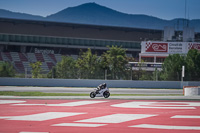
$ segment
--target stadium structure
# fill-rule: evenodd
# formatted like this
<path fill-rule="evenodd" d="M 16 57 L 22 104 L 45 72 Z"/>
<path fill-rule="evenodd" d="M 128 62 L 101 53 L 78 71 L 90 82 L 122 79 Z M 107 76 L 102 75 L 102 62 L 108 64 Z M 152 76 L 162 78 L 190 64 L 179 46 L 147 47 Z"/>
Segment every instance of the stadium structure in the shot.
<path fill-rule="evenodd" d="M 144 47 L 146 48 L 147 42 L 143 42 L 151 40 L 155 42 L 148 42 L 149 45 L 154 43 L 163 41 L 164 35 L 164 30 L 145 29 L 133 28 L 122 27 L 106 26 L 93 25 L 81 24 L 54 22 L 46 21 L 24 20 L 18 19 L 0 18 L 0 61 L 7 61 L 13 64 L 14 67 L 18 73 L 31 73 L 31 68 L 29 64 L 32 62 L 41 61 L 42 63 L 42 69 L 47 73 L 54 66 L 60 61 L 62 56 L 70 56 L 77 60 L 81 48 L 83 50 L 91 49 L 93 53 L 97 53 L 97 55 L 101 55 L 105 51 L 108 49 L 107 46 L 120 46 L 126 49 L 126 53 L 128 57 L 133 57 L 139 61 L 139 59 L 144 59 L 144 61 L 149 61 L 148 58 L 150 57 L 157 58 L 155 62 L 162 62 L 163 56 L 161 56 L 163 52 L 160 53 L 161 55 L 155 57 L 155 53 L 150 52 L 151 56 L 144 54 L 149 54 Z M 200 37 L 200 33 L 195 33 L 194 38 L 198 40 Z M 176 34 L 181 32 L 175 31 L 175 35 Z"/>
<path fill-rule="evenodd" d="M 170 27 L 166 27 L 164 31 L 164 36 L 163 41 L 143 41 L 141 44 L 141 52 L 139 55 L 139 59 L 140 61 L 143 60 L 147 62 L 155 62 L 153 63 L 159 62 L 163 62 L 165 58 L 169 56 L 171 54 L 180 54 L 184 55 L 187 54 L 190 49 L 195 49 L 200 50 L 200 43 L 197 37 L 195 39 L 195 35 L 194 28 L 184 27 L 182 34 L 178 35 L 179 36 L 175 35 L 175 31 L 174 28 Z"/>
<path fill-rule="evenodd" d="M 142 69 L 149 71 L 155 71 L 155 69 L 162 70 L 162 63 L 164 62 L 165 58 L 169 56 L 171 54 L 177 54 L 186 55 L 190 49 L 196 49 L 200 51 L 199 33 L 195 33 L 195 30 L 196 29 L 185 26 L 187 27 L 183 27 L 183 31 L 174 31 L 176 30 L 172 27 L 165 27 L 163 33 L 163 37 L 162 41 L 151 41 L 153 40 L 146 41 L 142 41 L 141 44 L 141 51 L 139 54 L 139 62 L 143 62 L 144 60 L 144 63 L 142 63 Z M 131 62 L 132 66 L 137 69 L 139 68 L 139 66 L 138 62 Z"/>

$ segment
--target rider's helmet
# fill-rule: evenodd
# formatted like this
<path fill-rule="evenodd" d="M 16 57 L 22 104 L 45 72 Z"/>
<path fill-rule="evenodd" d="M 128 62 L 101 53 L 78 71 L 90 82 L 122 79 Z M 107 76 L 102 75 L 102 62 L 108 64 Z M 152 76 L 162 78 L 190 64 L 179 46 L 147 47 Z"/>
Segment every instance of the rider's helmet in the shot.
<path fill-rule="evenodd" d="M 102 85 L 105 90 L 106 87 L 106 83 L 102 83 L 104 84 Z"/>

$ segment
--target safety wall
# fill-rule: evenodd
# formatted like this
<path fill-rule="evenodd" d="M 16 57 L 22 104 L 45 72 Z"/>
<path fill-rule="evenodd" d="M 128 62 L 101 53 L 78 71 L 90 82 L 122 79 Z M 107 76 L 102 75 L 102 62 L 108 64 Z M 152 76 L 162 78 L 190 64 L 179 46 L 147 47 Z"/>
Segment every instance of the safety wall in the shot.
<path fill-rule="evenodd" d="M 183 88 L 183 86 L 200 86 L 200 82 L 191 82 L 171 81 L 141 81 L 121 80 L 93 80 L 73 79 L 39 79 L 21 78 L 0 78 L 0 86 L 37 86 L 56 87 L 95 87 L 102 83 L 107 83 L 108 87 L 115 88 L 161 88 L 176 89 Z"/>

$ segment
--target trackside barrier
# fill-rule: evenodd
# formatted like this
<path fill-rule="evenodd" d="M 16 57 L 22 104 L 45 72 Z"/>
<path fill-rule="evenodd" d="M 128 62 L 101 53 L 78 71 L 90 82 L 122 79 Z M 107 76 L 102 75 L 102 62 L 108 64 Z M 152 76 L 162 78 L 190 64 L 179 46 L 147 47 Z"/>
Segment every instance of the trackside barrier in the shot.
<path fill-rule="evenodd" d="M 195 96 L 200 95 L 200 86 L 184 86 L 183 88 L 184 92 L 184 96 Z"/>
<path fill-rule="evenodd" d="M 185 88 L 198 87 L 196 86 L 183 86 L 183 95 L 185 95 Z"/>
<path fill-rule="evenodd" d="M 178 89 L 182 89 L 184 85 L 185 86 L 200 86 L 200 82 L 191 82 L 171 81 L 145 81 L 125 80 L 104 80 L 76 79 L 42 79 L 22 78 L 0 78 L 0 86 L 37 86 L 56 87 L 95 87 L 100 84 L 105 82 L 106 84 L 107 82 L 108 87 L 113 88 L 155 88 Z"/>

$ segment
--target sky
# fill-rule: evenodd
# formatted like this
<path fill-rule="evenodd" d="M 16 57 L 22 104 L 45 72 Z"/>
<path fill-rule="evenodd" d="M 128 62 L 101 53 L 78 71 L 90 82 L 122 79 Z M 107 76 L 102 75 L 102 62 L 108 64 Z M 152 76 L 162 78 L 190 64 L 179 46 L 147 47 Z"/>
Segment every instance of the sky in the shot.
<path fill-rule="evenodd" d="M 176 18 L 198 19 L 200 19 L 200 0 L 0 0 L 0 9 L 4 9 L 9 10 L 15 12 L 26 13 L 34 15 L 44 16 L 45 17 L 52 14 L 56 13 L 66 8 L 71 7 L 77 6 L 85 3 L 94 2 L 103 6 L 116 10 L 120 12 L 131 14 L 143 14 L 156 17 L 163 19 L 170 20 Z M 186 5 L 185 7 L 185 3 L 187 3 Z"/>

